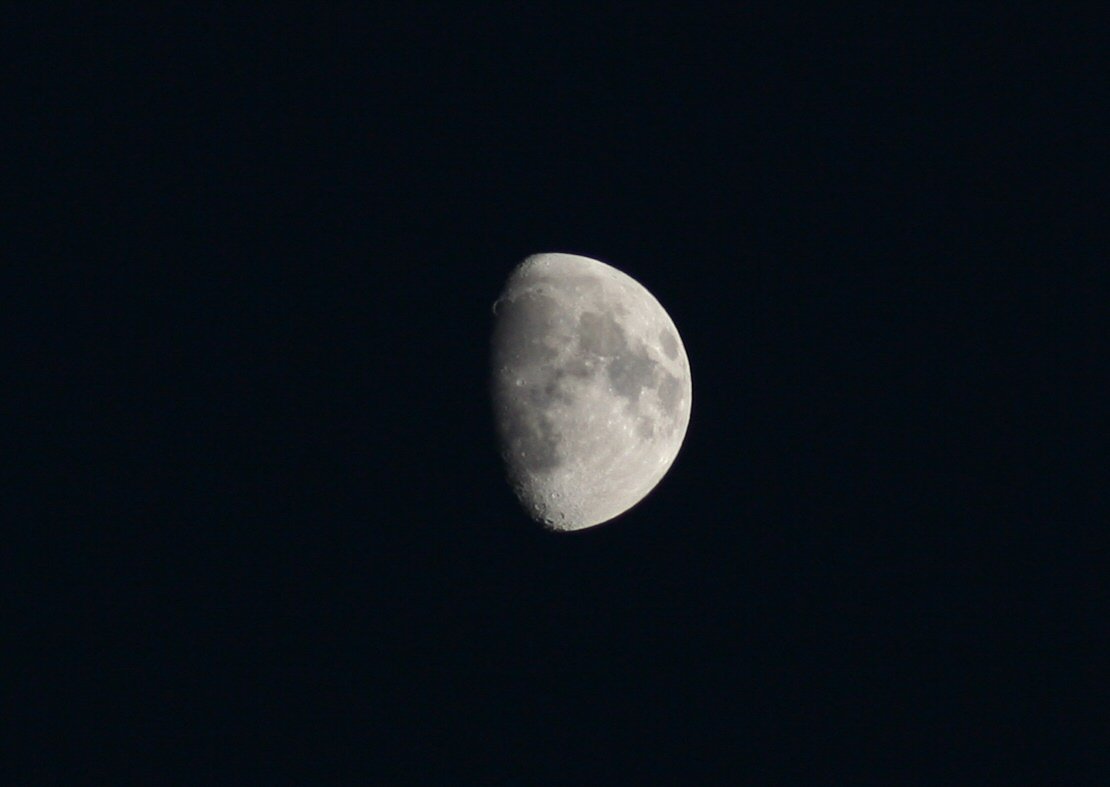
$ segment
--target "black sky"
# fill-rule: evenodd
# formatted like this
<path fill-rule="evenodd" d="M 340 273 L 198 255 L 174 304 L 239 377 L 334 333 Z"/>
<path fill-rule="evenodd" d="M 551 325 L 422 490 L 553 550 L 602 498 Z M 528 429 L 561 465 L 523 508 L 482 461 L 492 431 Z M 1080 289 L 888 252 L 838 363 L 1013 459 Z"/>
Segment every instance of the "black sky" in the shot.
<path fill-rule="evenodd" d="M 1097 90 L 1106 65 L 1098 24 L 1052 10 L 803 12 L 770 6 L 512 6 L 198 3 L 188 12 L 8 7 L 3 12 L 15 262 L 5 317 L 17 351 L 4 401 L 15 425 L 11 564 L 20 619 L 13 638 L 27 665 L 9 675 L 10 784 L 117 782 L 139 772 L 190 783 L 606 784 L 635 782 L 748 784 L 1095 784 L 1105 763 L 1094 688 L 1105 688 L 1106 594 L 1095 508 L 1106 487 L 1086 477 L 1106 433 L 1093 382 L 1106 345 L 1095 327 Z M 642 504 L 610 524 L 574 535 L 547 535 L 523 517 L 501 477 L 487 409 L 485 376 L 491 305 L 512 266 L 539 251 L 570 251 L 610 262 L 645 284 L 667 308 L 683 336 L 693 369 L 694 408 L 686 444 L 670 474 Z"/>

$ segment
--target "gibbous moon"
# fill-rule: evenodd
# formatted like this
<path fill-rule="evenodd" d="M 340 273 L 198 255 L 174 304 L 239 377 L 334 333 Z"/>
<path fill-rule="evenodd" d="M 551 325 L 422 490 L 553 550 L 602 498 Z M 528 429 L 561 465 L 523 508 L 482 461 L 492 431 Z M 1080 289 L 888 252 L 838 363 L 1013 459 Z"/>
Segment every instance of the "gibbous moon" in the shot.
<path fill-rule="evenodd" d="M 634 506 L 660 482 L 677 456 L 687 430 L 691 407 L 691 376 L 685 349 L 672 319 L 647 289 L 625 273 L 597 260 L 571 254 L 547 253 L 530 256 L 513 270 L 496 304 L 491 357 L 491 392 L 502 457 L 515 494 L 531 516 L 553 531 L 579 530 L 606 522 Z"/>

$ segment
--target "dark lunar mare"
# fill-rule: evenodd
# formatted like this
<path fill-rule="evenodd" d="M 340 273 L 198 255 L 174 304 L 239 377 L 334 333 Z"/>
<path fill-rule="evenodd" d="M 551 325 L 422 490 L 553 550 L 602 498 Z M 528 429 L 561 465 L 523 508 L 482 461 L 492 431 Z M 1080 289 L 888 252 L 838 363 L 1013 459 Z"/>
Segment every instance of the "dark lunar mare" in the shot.
<path fill-rule="evenodd" d="M 582 355 L 592 355 L 605 364 L 610 383 L 614 392 L 635 404 L 643 389 L 654 387 L 662 372 L 658 365 L 644 349 L 635 350 L 631 347 L 624 330 L 611 315 L 585 312 L 579 318 L 579 347 Z"/>
<path fill-rule="evenodd" d="M 665 329 L 660 332 L 659 338 L 660 344 L 667 356 L 673 360 L 677 357 L 678 349 L 677 341 L 674 335 L 669 331 Z"/>
<path fill-rule="evenodd" d="M 677 413 L 682 391 L 682 381 L 659 365 L 644 348 L 633 349 L 624 330 L 611 315 L 585 312 L 579 318 L 579 348 L 583 356 L 592 355 L 599 360 L 603 359 L 612 389 L 617 394 L 628 399 L 630 407 L 636 405 L 643 390 L 656 389 L 663 410 L 673 418 Z M 673 359 L 677 354 L 677 341 L 671 332 L 663 330 L 659 337 L 664 352 Z M 655 432 L 649 421 L 642 421 L 638 433 L 645 439 L 650 439 Z"/>

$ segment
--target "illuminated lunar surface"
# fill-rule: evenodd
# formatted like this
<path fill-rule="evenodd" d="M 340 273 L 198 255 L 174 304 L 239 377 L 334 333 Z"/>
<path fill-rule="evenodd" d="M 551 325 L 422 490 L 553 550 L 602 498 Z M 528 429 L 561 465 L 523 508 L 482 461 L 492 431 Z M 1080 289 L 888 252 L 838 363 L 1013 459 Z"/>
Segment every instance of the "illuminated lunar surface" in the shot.
<path fill-rule="evenodd" d="M 513 270 L 496 304 L 491 357 L 491 391 L 502 456 L 514 491 L 527 513 L 550 529 L 560 531 L 580 530 L 608 521 L 634 506 L 660 482 L 675 460 L 687 430 L 691 407 L 691 376 L 685 349 L 674 323 L 658 301 L 636 280 L 606 263 L 572 254 L 550 253 L 531 256 Z"/>

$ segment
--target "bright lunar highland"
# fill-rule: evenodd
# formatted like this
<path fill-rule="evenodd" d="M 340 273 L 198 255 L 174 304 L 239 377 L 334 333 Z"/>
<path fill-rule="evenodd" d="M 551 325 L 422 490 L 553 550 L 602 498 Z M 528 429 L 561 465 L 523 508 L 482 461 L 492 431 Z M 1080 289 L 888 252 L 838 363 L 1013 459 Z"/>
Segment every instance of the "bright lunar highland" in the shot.
<path fill-rule="evenodd" d="M 669 315 L 647 289 L 625 273 L 597 260 L 571 254 L 548 253 L 531 256 L 513 270 L 496 304 L 491 357 L 492 398 L 501 451 L 512 488 L 528 513 L 552 531 L 580 530 L 608 521 L 634 506 L 660 482 L 677 456 L 687 430 L 691 407 L 691 374 L 684 346 Z"/>

